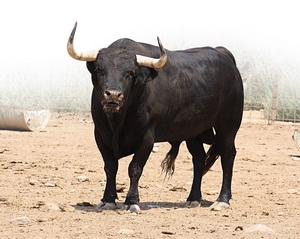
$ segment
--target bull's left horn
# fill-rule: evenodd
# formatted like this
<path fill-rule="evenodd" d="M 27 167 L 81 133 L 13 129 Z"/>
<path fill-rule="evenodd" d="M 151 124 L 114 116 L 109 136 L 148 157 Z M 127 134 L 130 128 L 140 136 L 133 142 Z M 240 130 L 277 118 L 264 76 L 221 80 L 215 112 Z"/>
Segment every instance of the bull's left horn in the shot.
<path fill-rule="evenodd" d="M 154 68 L 160 68 L 164 66 L 166 64 L 167 60 L 167 55 L 166 51 L 163 46 L 161 42 L 160 41 L 159 37 L 157 37 L 158 42 L 160 50 L 160 58 L 158 59 L 148 57 L 139 55 L 136 55 L 138 65 L 143 66 Z"/>
<path fill-rule="evenodd" d="M 75 59 L 77 60 L 84 61 L 95 61 L 98 53 L 98 51 L 92 51 L 82 52 L 75 50 L 73 45 L 74 37 L 76 30 L 77 26 L 77 22 L 76 22 L 72 31 L 69 38 L 67 45 L 67 50 L 70 56 Z"/>

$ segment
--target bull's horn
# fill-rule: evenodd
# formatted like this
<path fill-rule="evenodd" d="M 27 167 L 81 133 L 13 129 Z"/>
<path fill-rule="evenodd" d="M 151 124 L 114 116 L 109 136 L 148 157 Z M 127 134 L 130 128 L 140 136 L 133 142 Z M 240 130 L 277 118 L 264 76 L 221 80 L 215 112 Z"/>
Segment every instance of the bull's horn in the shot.
<path fill-rule="evenodd" d="M 158 42 L 160 50 L 160 58 L 158 59 L 148 57 L 139 55 L 136 55 L 138 65 L 143 66 L 154 68 L 160 68 L 164 66 L 166 64 L 167 60 L 167 55 L 165 50 L 161 42 L 160 41 L 159 37 L 157 37 Z"/>
<path fill-rule="evenodd" d="M 76 30 L 77 26 L 77 22 L 76 22 L 74 27 L 70 35 L 67 46 L 67 50 L 70 56 L 75 59 L 77 60 L 84 61 L 95 61 L 98 53 L 98 51 L 90 51 L 84 52 L 76 51 L 74 48 L 73 43 L 74 37 Z"/>

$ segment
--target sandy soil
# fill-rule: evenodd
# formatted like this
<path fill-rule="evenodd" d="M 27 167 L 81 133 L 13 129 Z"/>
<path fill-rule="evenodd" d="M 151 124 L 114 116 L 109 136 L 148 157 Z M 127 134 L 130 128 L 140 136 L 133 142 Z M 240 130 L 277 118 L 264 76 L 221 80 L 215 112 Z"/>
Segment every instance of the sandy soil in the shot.
<path fill-rule="evenodd" d="M 290 155 L 300 155 L 292 138 L 295 129 L 300 129 L 299 125 L 278 124 L 270 126 L 262 123 L 244 122 L 239 132 L 236 142 L 238 152 L 235 163 L 233 182 L 233 197 L 230 210 L 216 212 L 210 210 L 209 206 L 217 197 L 221 184 L 221 168 L 219 160 L 203 179 L 203 206 L 196 208 L 184 208 L 184 202 L 190 190 L 192 175 L 192 166 L 191 157 L 183 144 L 177 161 L 175 175 L 170 179 L 164 180 L 164 175 L 161 174 L 160 163 L 169 148 L 169 144 L 160 144 L 158 153 L 152 153 L 140 181 L 141 211 L 137 213 L 127 213 L 120 210 L 97 212 L 94 208 L 102 196 L 105 184 L 105 178 L 102 160 L 95 144 L 93 136 L 93 124 L 89 115 L 63 115 L 53 115 L 47 129 L 42 132 L 30 132 L 0 131 L 0 238 L 147 238 L 300 238 L 300 211 L 299 206 L 300 182 L 300 161 L 291 158 Z M 117 181 L 120 189 L 118 207 L 122 205 L 128 189 L 127 167 L 131 157 L 121 159 Z M 263 231 L 254 231 L 256 223 L 268 227 Z"/>

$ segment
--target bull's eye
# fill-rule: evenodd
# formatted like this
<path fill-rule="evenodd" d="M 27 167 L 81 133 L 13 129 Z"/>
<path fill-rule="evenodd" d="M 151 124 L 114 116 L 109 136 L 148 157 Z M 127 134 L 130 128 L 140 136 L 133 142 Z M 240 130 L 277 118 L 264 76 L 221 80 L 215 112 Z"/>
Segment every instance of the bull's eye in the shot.
<path fill-rule="evenodd" d="M 101 68 L 98 66 L 95 68 L 95 73 L 100 76 L 106 75 L 105 74 L 105 70 Z"/>
<path fill-rule="evenodd" d="M 126 79 L 133 79 L 135 76 L 135 72 L 134 71 L 130 71 L 126 73 L 125 76 Z"/>

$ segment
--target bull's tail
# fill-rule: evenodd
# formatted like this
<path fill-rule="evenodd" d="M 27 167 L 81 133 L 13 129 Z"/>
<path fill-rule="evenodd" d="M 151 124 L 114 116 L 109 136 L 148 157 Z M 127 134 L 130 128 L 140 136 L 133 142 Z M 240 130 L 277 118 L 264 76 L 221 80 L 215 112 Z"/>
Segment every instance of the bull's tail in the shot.
<path fill-rule="evenodd" d="M 173 174 L 175 170 L 175 161 L 177 156 L 179 152 L 179 149 L 180 143 L 171 143 L 172 146 L 170 150 L 166 155 L 165 159 L 164 159 L 161 164 L 162 170 L 164 173 L 165 171 L 166 177 L 171 177 Z M 216 143 L 213 143 L 211 147 L 209 149 L 206 154 L 205 163 L 204 169 L 202 175 L 205 175 L 213 165 L 218 158 L 219 158 L 219 154 L 218 152 Z"/>
<path fill-rule="evenodd" d="M 218 158 L 219 157 L 219 153 L 218 152 L 216 143 L 212 144 L 212 145 L 207 152 L 205 160 L 205 164 L 204 169 L 202 175 L 205 175 L 213 165 Z"/>
<path fill-rule="evenodd" d="M 170 150 L 166 155 L 165 159 L 164 159 L 161 164 L 162 170 L 164 173 L 165 171 L 166 177 L 171 177 L 173 174 L 175 170 L 175 161 L 179 151 L 179 147 L 181 142 L 177 142 L 175 143 L 171 143 L 172 146 Z"/>

